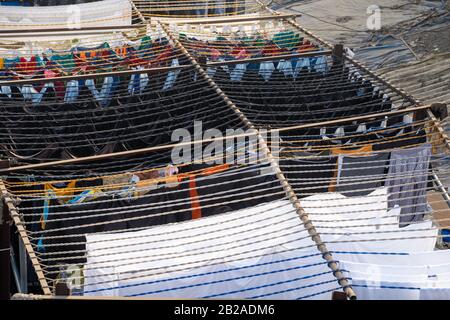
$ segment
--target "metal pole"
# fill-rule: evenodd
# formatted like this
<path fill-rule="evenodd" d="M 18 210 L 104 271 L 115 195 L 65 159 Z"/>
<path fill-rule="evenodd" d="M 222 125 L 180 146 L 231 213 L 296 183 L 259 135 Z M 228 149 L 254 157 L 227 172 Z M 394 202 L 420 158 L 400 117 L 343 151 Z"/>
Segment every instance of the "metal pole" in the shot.
<path fill-rule="evenodd" d="M 27 262 L 28 259 L 26 250 L 23 242 L 21 238 L 19 238 L 19 259 L 20 279 L 20 286 L 22 289 L 22 293 L 28 293 L 28 266 Z"/>
<path fill-rule="evenodd" d="M 21 286 L 19 272 L 17 268 L 17 267 L 14 254 L 12 247 L 11 248 L 10 252 L 11 254 L 11 267 L 15 282 L 18 292 L 19 293 L 23 293 Z"/>
<path fill-rule="evenodd" d="M 333 272 L 333 274 L 337 279 L 344 291 L 350 299 L 356 299 L 356 295 L 354 292 L 345 276 L 339 268 L 338 264 L 334 260 L 331 253 L 327 248 L 325 244 L 321 239 L 314 226 L 310 220 L 308 215 L 301 206 L 300 202 L 293 189 L 290 185 L 279 166 L 277 161 L 273 156 L 266 142 L 258 131 L 257 137 L 260 145 L 270 164 L 281 184 L 287 196 L 291 202 L 305 228 L 316 245 L 318 250 L 322 253 L 323 258 L 327 261 L 329 267 Z M 158 23 L 168 36 L 174 43 L 186 56 L 191 62 L 199 73 L 217 93 L 224 101 L 238 116 L 243 123 L 250 129 L 256 130 L 256 128 L 231 100 L 227 96 L 213 80 L 208 75 L 198 63 L 182 45 L 172 34 L 169 29 L 158 21 Z"/>

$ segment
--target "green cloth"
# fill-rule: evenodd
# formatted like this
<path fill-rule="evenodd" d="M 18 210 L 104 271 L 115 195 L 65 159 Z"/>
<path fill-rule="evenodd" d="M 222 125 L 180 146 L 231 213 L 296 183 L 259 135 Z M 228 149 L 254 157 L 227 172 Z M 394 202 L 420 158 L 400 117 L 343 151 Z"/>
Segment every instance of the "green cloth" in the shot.
<path fill-rule="evenodd" d="M 263 39 L 259 37 L 256 38 L 252 37 L 245 37 L 243 40 L 244 43 L 249 46 L 264 47 L 266 43 L 267 42 Z"/>
<path fill-rule="evenodd" d="M 76 67 L 76 65 L 72 54 L 69 54 L 65 55 L 53 55 L 51 58 L 51 60 L 58 63 L 65 69 L 72 69 Z"/>
<path fill-rule="evenodd" d="M 284 48 L 291 49 L 298 45 L 300 38 L 299 34 L 292 31 L 284 31 L 278 33 L 274 35 L 273 40 L 273 42 L 281 48 Z"/>
<path fill-rule="evenodd" d="M 150 49 L 152 46 L 152 42 L 151 37 L 147 36 L 145 36 L 141 39 L 141 43 L 138 49 L 139 51 L 142 50 Z"/>

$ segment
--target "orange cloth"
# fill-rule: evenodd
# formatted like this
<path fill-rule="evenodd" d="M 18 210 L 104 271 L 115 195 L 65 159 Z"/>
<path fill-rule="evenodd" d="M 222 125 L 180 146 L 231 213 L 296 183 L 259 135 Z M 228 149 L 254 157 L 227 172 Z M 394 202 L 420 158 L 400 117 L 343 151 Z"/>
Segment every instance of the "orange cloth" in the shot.
<path fill-rule="evenodd" d="M 127 53 L 126 47 L 119 47 L 115 49 L 115 51 L 117 55 L 122 57 L 126 57 L 126 53 Z"/>
<path fill-rule="evenodd" d="M 198 219 L 202 217 L 201 206 L 200 204 L 198 192 L 196 186 L 195 176 L 191 176 L 189 179 L 189 186 L 190 190 L 189 190 L 191 206 L 192 215 L 192 219 Z"/>
<path fill-rule="evenodd" d="M 85 61 L 87 60 L 86 53 L 87 52 L 81 51 L 79 54 L 80 59 L 84 61 Z"/>
<path fill-rule="evenodd" d="M 366 145 L 362 147 L 357 149 L 352 149 L 336 148 L 332 148 L 331 151 L 332 155 L 356 155 L 360 154 L 369 153 L 373 151 L 372 145 Z"/>
<path fill-rule="evenodd" d="M 47 191 L 51 190 L 58 198 L 63 197 L 71 197 L 74 195 L 76 184 L 76 180 L 69 182 L 66 187 L 60 188 L 54 186 L 50 183 L 46 183 L 44 186 L 44 190 Z M 60 199 L 64 202 L 65 202 L 70 199 Z"/>
<path fill-rule="evenodd" d="M 229 164 L 222 164 L 224 165 L 219 165 L 201 170 L 199 173 L 189 174 L 191 173 L 182 174 L 178 175 L 177 179 L 180 183 L 184 178 L 189 178 L 189 189 L 191 205 L 192 215 L 192 219 L 197 219 L 202 217 L 201 207 L 196 184 L 196 179 L 195 181 L 197 175 L 210 175 L 219 173 L 229 169 L 230 168 Z"/>

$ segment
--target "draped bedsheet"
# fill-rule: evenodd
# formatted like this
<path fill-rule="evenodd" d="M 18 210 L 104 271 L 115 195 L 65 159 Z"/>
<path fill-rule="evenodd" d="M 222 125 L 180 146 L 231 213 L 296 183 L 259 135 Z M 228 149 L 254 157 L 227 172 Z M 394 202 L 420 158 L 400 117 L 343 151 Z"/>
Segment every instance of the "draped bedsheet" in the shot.
<path fill-rule="evenodd" d="M 22 30 L 50 28 L 73 28 L 74 24 L 79 21 L 82 27 L 114 26 L 131 25 L 131 16 L 132 12 L 130 2 L 126 0 L 105 0 L 103 1 L 74 5 L 35 7 L 24 7 L 0 6 L 0 29 L 5 30 Z"/>

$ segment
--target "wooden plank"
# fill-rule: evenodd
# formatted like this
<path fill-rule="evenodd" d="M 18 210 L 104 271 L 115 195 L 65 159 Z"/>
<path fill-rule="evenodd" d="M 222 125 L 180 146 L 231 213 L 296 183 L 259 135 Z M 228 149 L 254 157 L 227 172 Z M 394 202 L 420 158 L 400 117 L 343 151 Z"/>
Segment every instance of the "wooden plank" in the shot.
<path fill-rule="evenodd" d="M 427 201 L 431 206 L 433 211 L 432 216 L 433 219 L 440 228 L 450 229 L 450 208 L 448 203 L 440 192 L 435 191 L 431 191 L 427 193 Z"/>
<path fill-rule="evenodd" d="M 18 231 L 19 235 L 22 240 L 29 257 L 34 268 L 39 282 L 40 282 L 44 295 L 51 295 L 51 291 L 43 272 L 42 268 L 39 262 L 32 246 L 25 228 L 21 221 L 18 211 L 14 204 L 12 199 L 9 195 L 6 187 L 3 181 L 4 180 L 0 180 L 0 191 L 3 199 L 8 208 L 11 217 Z"/>
<path fill-rule="evenodd" d="M 192 25 L 199 24 L 221 24 L 241 22 L 247 22 L 260 21 L 271 20 L 284 19 L 295 18 L 302 15 L 300 14 L 281 14 L 279 15 L 272 15 L 260 16 L 256 15 L 252 16 L 239 16 L 241 15 L 216 18 L 207 18 L 185 19 L 175 19 L 177 18 L 169 19 L 158 19 L 158 22 L 166 24 L 173 24 L 171 23 L 180 24 L 188 24 Z"/>

